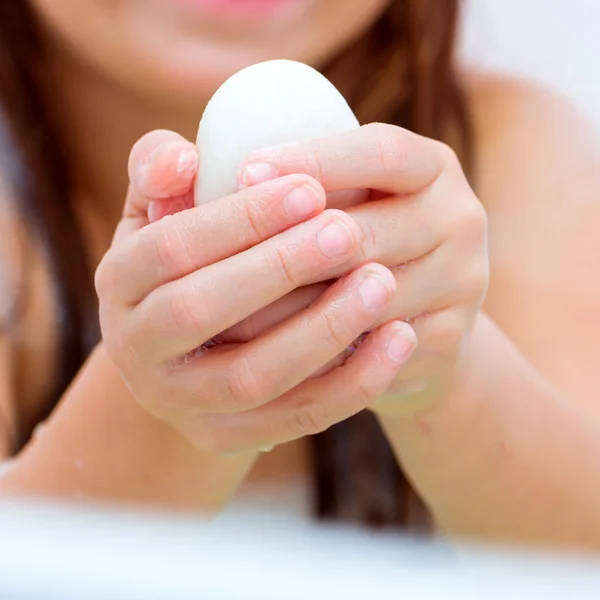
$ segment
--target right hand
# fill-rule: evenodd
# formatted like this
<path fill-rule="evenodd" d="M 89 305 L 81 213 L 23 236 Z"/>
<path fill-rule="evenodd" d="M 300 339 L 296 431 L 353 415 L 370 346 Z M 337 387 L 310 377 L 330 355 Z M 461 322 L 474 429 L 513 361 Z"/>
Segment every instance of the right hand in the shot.
<path fill-rule="evenodd" d="M 105 348 L 137 401 L 154 416 L 170 424 L 199 449 L 219 453 L 258 450 L 321 431 L 371 405 L 383 394 L 408 358 L 416 342 L 411 328 L 403 322 L 389 322 L 375 329 L 341 366 L 327 373 L 323 368 L 342 353 L 382 315 L 395 293 L 395 280 L 389 269 L 374 263 L 363 265 L 331 285 L 313 304 L 246 343 L 205 347 L 212 338 L 294 290 L 320 277 L 349 260 L 360 247 L 360 230 L 352 218 L 342 211 L 325 210 L 326 194 L 318 182 L 308 176 L 292 175 L 247 189 L 207 205 L 194 208 L 190 196 L 198 162 L 195 146 L 172 132 L 158 131 L 145 135 L 132 149 L 129 166 L 131 184 L 124 212 L 112 245 L 97 270 L 96 285 L 100 302 L 100 320 Z"/>

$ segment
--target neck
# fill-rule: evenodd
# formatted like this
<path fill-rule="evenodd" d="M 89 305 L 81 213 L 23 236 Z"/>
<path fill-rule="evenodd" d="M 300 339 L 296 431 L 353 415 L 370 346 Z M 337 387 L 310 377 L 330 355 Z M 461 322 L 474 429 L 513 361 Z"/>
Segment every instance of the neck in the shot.
<path fill-rule="evenodd" d="M 92 68 L 78 62 L 65 52 L 57 50 L 51 60 L 52 86 L 52 99 L 68 154 L 76 188 L 76 206 L 87 213 L 91 210 L 96 222 L 100 219 L 112 233 L 121 213 L 128 185 L 127 168 L 128 156 L 132 146 L 139 137 L 154 129 L 171 129 L 190 139 L 195 139 L 198 122 L 202 111 L 202 106 L 193 114 L 163 106 L 106 78 Z"/>

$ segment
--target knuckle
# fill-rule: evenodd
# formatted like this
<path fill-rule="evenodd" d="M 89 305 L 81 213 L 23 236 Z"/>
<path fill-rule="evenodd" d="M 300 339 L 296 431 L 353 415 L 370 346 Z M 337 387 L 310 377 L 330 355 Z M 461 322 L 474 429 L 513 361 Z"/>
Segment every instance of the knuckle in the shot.
<path fill-rule="evenodd" d="M 243 217 L 251 233 L 251 237 L 257 242 L 266 238 L 268 234 L 267 229 L 264 225 L 263 220 L 267 211 L 265 211 L 265 206 L 259 202 L 241 202 L 243 213 Z"/>
<path fill-rule="evenodd" d="M 335 310 L 335 303 L 333 308 L 329 308 L 322 312 L 320 316 L 328 341 L 332 341 L 337 348 L 345 349 L 351 341 L 353 336 L 349 334 L 349 330 L 346 317 Z"/>
<path fill-rule="evenodd" d="M 446 166 L 453 166 L 460 165 L 460 160 L 459 162 L 458 156 L 453 148 L 445 142 L 436 140 L 435 143 L 438 153 L 440 157 Z"/>
<path fill-rule="evenodd" d="M 439 218 L 439 234 L 441 238 L 450 241 L 456 247 L 464 248 L 467 252 L 479 251 L 484 248 L 487 240 L 488 222 L 487 214 L 483 206 L 470 189 L 468 193 L 457 194 L 457 200 L 451 210 L 440 211 L 440 215 L 446 215 Z"/>
<path fill-rule="evenodd" d="M 359 260 L 364 261 L 370 260 L 376 258 L 378 255 L 379 242 L 378 241 L 378 236 L 375 229 L 371 223 L 367 221 L 362 223 L 360 229 L 360 238 L 358 248 Z"/>
<path fill-rule="evenodd" d="M 486 211 L 474 195 L 471 200 L 464 202 L 462 206 L 458 207 L 453 218 L 448 227 L 447 237 L 456 251 L 466 256 L 487 255 L 487 245 L 488 219 Z"/>
<path fill-rule="evenodd" d="M 323 182 L 324 178 L 325 167 L 323 163 L 323 159 L 321 154 L 315 146 L 314 148 L 309 148 L 306 159 L 308 168 L 307 170 L 313 178 L 319 182 Z"/>
<path fill-rule="evenodd" d="M 487 213 L 479 200 L 473 195 L 471 195 L 471 200 L 467 203 L 463 210 L 463 215 L 462 219 L 463 225 L 467 233 L 471 234 L 478 242 L 482 240 L 486 236 L 488 227 L 488 218 Z"/>
<path fill-rule="evenodd" d="M 116 252 L 113 248 L 109 249 L 100 262 L 94 274 L 94 284 L 96 292 L 100 298 L 118 288 L 118 272 L 116 256 Z"/>
<path fill-rule="evenodd" d="M 150 228 L 146 229 L 147 236 L 152 238 L 144 246 L 144 256 L 148 256 L 147 250 L 150 249 L 154 255 L 153 257 L 158 271 L 164 274 L 181 274 L 191 272 L 194 267 L 194 263 L 192 259 L 191 252 L 183 226 L 179 219 L 167 219 L 157 223 L 157 229 L 160 229 L 160 240 L 154 239 L 154 231 Z"/>
<path fill-rule="evenodd" d="M 407 136 L 408 132 L 404 129 L 396 126 L 378 123 L 367 125 L 373 137 L 374 149 L 379 165 L 384 170 L 402 171 L 402 166 L 408 164 L 409 154 L 409 146 L 407 143 Z"/>
<path fill-rule="evenodd" d="M 487 292 L 489 285 L 489 264 L 487 259 L 481 258 L 471 261 L 467 268 L 463 270 L 463 279 L 462 283 L 463 297 L 469 302 L 473 300 L 477 301 L 477 303 L 481 303 Z"/>
<path fill-rule="evenodd" d="M 243 357 L 236 360 L 230 367 L 226 381 L 229 398 L 233 405 L 233 410 L 245 410 L 261 406 L 267 403 L 270 399 L 266 393 L 264 380 L 255 371 L 246 357 Z"/>
<path fill-rule="evenodd" d="M 283 246 L 275 246 L 273 250 L 270 254 L 270 262 L 274 272 L 285 288 L 297 288 L 301 283 L 294 267 L 294 262 L 291 248 Z"/>
<path fill-rule="evenodd" d="M 375 386 L 373 381 L 365 375 L 358 377 L 354 386 L 353 385 L 354 396 L 362 405 L 367 406 L 371 404 L 378 399 L 381 394 L 385 391 L 385 387 L 384 382 L 376 381 Z"/>
<path fill-rule="evenodd" d="M 188 336 L 192 333 L 196 333 L 200 338 L 213 321 L 206 303 L 200 290 L 192 286 L 180 286 L 180 289 L 175 293 L 171 293 L 166 301 L 167 305 L 167 321 L 174 327 L 176 335 Z"/>
<path fill-rule="evenodd" d="M 289 429 L 294 437 L 302 437 L 314 435 L 319 433 L 331 426 L 331 417 L 328 411 L 324 405 L 311 399 L 304 399 L 292 411 L 290 415 Z"/>

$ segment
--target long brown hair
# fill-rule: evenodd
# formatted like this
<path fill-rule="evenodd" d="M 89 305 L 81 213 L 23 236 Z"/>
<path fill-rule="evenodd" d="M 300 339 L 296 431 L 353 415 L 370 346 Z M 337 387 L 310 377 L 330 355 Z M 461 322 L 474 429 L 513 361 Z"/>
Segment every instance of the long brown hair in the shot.
<path fill-rule="evenodd" d="M 58 305 L 60 367 L 52 396 L 47 400 L 49 412 L 80 367 L 98 338 L 97 306 L 92 283 L 92 267 L 85 261 L 85 246 L 75 217 L 66 151 L 61 144 L 61 136 L 45 99 L 44 50 L 33 13 L 27 2 L 23 0 L 18 2 L 0 2 L 0 115 L 3 127 L 1 138 L 9 140 L 10 150 L 3 153 L 3 161 L 10 157 L 13 162 L 3 166 L 12 186 L 18 209 L 35 239 L 43 248 L 49 262 Z M 430 137 L 452 141 L 467 162 L 470 139 L 467 113 L 454 68 L 454 51 L 458 25 L 460 0 L 394 0 L 381 17 L 364 36 L 322 70 L 346 96 L 362 123 L 377 121 L 400 125 Z M 364 412 L 314 437 L 314 459 L 317 488 L 317 513 L 321 518 L 350 520 L 378 526 L 420 526 L 425 511 L 399 469 L 385 438 L 371 414 Z M 23 432 L 19 443 L 23 444 L 29 432 Z"/>

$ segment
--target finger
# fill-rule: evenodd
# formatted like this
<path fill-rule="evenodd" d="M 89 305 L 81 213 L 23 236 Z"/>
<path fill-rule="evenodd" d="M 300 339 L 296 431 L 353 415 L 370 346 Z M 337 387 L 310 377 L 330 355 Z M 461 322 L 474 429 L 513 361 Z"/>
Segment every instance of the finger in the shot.
<path fill-rule="evenodd" d="M 217 335 L 215 339 L 219 342 L 226 343 L 244 343 L 252 340 L 276 325 L 292 317 L 297 313 L 306 309 L 314 303 L 330 286 L 330 281 L 299 288 L 294 290 L 285 296 Z"/>
<path fill-rule="evenodd" d="M 371 124 L 352 131 L 306 143 L 277 147 L 259 151 L 247 160 L 240 173 L 240 184 L 244 186 L 253 185 L 265 179 L 292 173 L 301 173 L 310 175 L 321 182 L 327 193 L 351 189 L 369 189 L 382 190 L 396 194 L 407 194 L 420 190 L 431 184 L 443 170 L 444 160 L 441 144 L 396 126 L 377 124 Z"/>
<path fill-rule="evenodd" d="M 196 146 L 175 132 L 162 130 L 157 130 L 144 135 L 134 146 L 129 157 L 128 170 L 132 188 L 146 207 L 149 223 L 155 222 L 167 216 L 193 207 L 193 183 L 197 173 L 199 160 Z"/>
<path fill-rule="evenodd" d="M 341 353 L 361 334 L 372 326 L 374 321 L 390 302 L 395 290 L 395 280 L 390 271 L 380 265 L 373 264 L 360 269 L 332 286 L 315 304 L 250 342 L 237 347 L 230 352 L 206 355 L 174 371 L 171 377 L 177 389 L 200 389 L 203 402 L 199 407 L 194 397 L 190 397 L 193 409 L 211 412 L 226 412 L 250 410 L 284 394 Z M 210 390 L 212 405 L 206 406 L 206 390 Z"/>
<path fill-rule="evenodd" d="M 415 200 L 418 206 L 413 206 L 410 200 L 389 199 L 347 210 L 362 230 L 359 251 L 350 260 L 318 278 L 331 280 L 357 268 L 366 262 L 378 262 L 392 269 L 396 277 L 398 289 L 394 300 L 377 325 L 393 318 L 414 318 L 420 309 L 435 310 L 450 303 L 452 290 L 463 287 L 473 278 L 473 285 L 477 285 L 477 274 L 469 269 L 456 273 L 448 266 L 455 260 L 464 262 L 465 256 L 459 256 L 445 249 L 443 253 L 437 251 L 440 238 L 431 225 L 433 214 L 422 200 Z M 247 342 L 311 304 L 332 283 L 326 281 L 309 285 L 296 290 L 218 335 L 219 340 L 225 342 Z M 420 262 L 412 259 L 419 256 L 424 257 Z"/>
<path fill-rule="evenodd" d="M 130 239 L 139 231 L 149 224 L 148 211 L 148 200 L 142 196 L 129 185 L 125 203 L 124 215 L 116 227 L 111 244 L 111 249 L 119 248 L 125 241 Z M 103 260 L 101 267 L 107 264 L 107 260 Z"/>
<path fill-rule="evenodd" d="M 322 377 L 306 381 L 278 399 L 253 410 L 223 415 L 206 415 L 186 424 L 191 438 L 205 444 L 208 440 L 211 450 L 219 452 L 235 452 L 251 448 L 260 449 L 318 433 L 374 404 L 384 393 L 408 359 L 416 344 L 416 338 L 411 328 L 403 322 L 392 322 L 374 331 L 345 365 Z"/>
<path fill-rule="evenodd" d="M 486 230 L 479 225 L 485 213 L 478 202 L 454 202 L 452 206 L 448 205 L 447 198 L 465 196 L 463 190 L 459 190 L 440 177 L 434 184 L 418 193 L 407 196 L 393 196 L 365 203 L 346 209 L 361 229 L 361 242 L 357 252 L 348 263 L 338 266 L 322 276 L 328 279 L 335 278 L 367 262 L 378 262 L 390 268 L 406 267 L 417 261 L 423 260 L 435 252 L 451 238 L 454 245 L 460 244 L 468 248 L 466 252 L 479 253 L 483 238 L 481 232 Z M 462 259 L 468 254 L 463 252 Z M 471 190 L 468 197 L 473 196 Z"/>
<path fill-rule="evenodd" d="M 393 197 L 350 208 L 348 212 L 356 221 L 361 231 L 361 244 L 355 260 L 376 261 L 392 268 L 407 264 L 434 251 L 444 240 L 443 230 L 436 210 L 439 204 L 431 194 L 424 193 L 409 197 Z M 341 265 L 341 269 L 352 268 L 353 264 Z M 336 276 L 337 272 L 332 272 L 332 276 Z"/>
<path fill-rule="evenodd" d="M 194 179 L 197 173 L 199 160 L 196 146 L 175 132 L 163 130 L 155 130 L 145 135 L 136 142 L 131 151 L 128 163 L 128 170 L 130 181 L 134 189 L 143 197 L 151 199 L 167 198 L 184 195 L 192 189 Z"/>
<path fill-rule="evenodd" d="M 129 186 L 124 206 L 122 219 L 118 225 L 113 240 L 113 248 L 153 221 L 167 214 L 172 214 L 181 208 L 183 199 L 188 208 L 194 178 L 198 167 L 198 156 L 196 146 L 174 132 L 163 130 L 155 130 L 144 135 L 133 145 L 128 162 Z M 168 200 L 172 197 L 176 197 L 175 203 Z M 165 199 L 160 202 L 154 202 L 158 198 Z M 153 206 L 149 216 L 149 204 Z"/>
<path fill-rule="evenodd" d="M 226 198 L 197 207 L 152 224 L 115 250 L 112 257 L 112 269 L 118 273 L 114 276 L 122 281 L 119 293 L 124 302 L 134 304 L 140 301 L 153 290 L 164 284 L 184 277 L 199 269 L 244 251 L 289 228 L 322 212 L 325 207 L 325 194 L 320 184 L 311 178 L 300 175 L 283 178 L 248 189 Z M 134 272 L 131 265 L 137 265 Z"/>
<path fill-rule="evenodd" d="M 472 305 L 480 296 L 488 277 L 488 266 L 484 260 L 468 258 L 477 254 L 464 247 L 448 244 L 420 260 L 392 270 L 396 281 L 396 293 L 387 308 L 375 321 L 374 328 L 395 319 L 407 321 L 416 328 L 420 342 L 418 350 L 411 359 L 409 366 L 404 368 L 402 382 L 394 387 L 395 393 L 406 393 L 414 388 L 421 390 L 425 374 L 432 372 L 431 360 L 436 360 L 435 371 L 439 371 L 440 353 L 442 362 L 447 362 L 448 353 L 444 350 L 450 344 L 451 350 L 456 351 L 451 342 L 457 331 L 465 331 L 464 320 L 460 327 L 456 327 L 456 309 Z M 287 297 L 230 329 L 224 337 L 227 341 L 242 342 L 252 339 L 268 328 L 281 321 L 280 314 L 288 316 L 302 302 L 309 303 L 311 298 L 322 292 L 326 284 L 316 284 L 293 292 Z M 319 373 L 326 373 L 338 366 L 347 354 L 342 354 L 320 369 Z M 455 264 L 463 265 L 459 271 L 453 268 Z M 303 292 L 301 297 L 295 298 L 296 292 Z M 456 307 L 452 312 L 447 307 Z"/>
<path fill-rule="evenodd" d="M 361 244 L 358 251 L 350 261 L 334 268 L 329 273 L 319 276 L 319 280 L 337 278 L 367 262 L 381 263 L 392 269 L 397 280 L 398 290 L 394 300 L 377 325 L 393 318 L 414 318 L 420 309 L 435 310 L 450 303 L 452 290 L 461 287 L 461 283 L 477 275 L 463 270 L 457 274 L 447 265 L 452 264 L 453 256 L 449 252 L 436 253 L 442 236 L 432 225 L 435 206 L 426 199 L 408 199 L 387 199 L 349 209 L 348 213 L 354 218 L 361 230 Z M 219 335 L 218 340 L 225 342 L 246 342 L 306 307 L 320 295 L 330 283 L 320 282 L 293 291 L 285 297 L 258 312 Z M 415 261 L 413 257 L 423 257 L 423 261 Z M 457 260 L 463 260 L 458 256 L 453 257 Z"/>
<path fill-rule="evenodd" d="M 182 195 L 156 200 L 150 200 L 148 204 L 148 219 L 151 224 L 162 219 L 167 216 L 174 215 L 182 211 L 190 209 L 194 206 L 193 190 L 191 190 L 187 193 Z"/>
<path fill-rule="evenodd" d="M 342 210 L 347 210 L 353 206 L 359 205 L 369 200 L 371 195 L 369 190 L 358 189 L 354 190 L 343 190 L 327 193 L 327 207 Z"/>
<path fill-rule="evenodd" d="M 310 279 L 344 261 L 355 252 L 358 242 L 356 226 L 347 214 L 338 211 L 327 212 L 280 234 L 244 252 L 217 263 L 209 265 L 182 278 L 157 288 L 131 312 L 131 329 L 127 332 L 135 349 L 149 360 L 164 361 L 186 354 L 209 339 L 304 284 Z"/>
<path fill-rule="evenodd" d="M 456 362 L 461 355 L 460 348 L 464 341 L 464 333 L 469 326 L 469 319 L 472 318 L 467 309 L 456 309 L 452 308 L 425 315 L 412 321 L 411 325 L 419 341 L 419 345 L 374 408 L 378 412 L 394 410 L 400 412 L 414 409 L 410 402 L 415 399 L 421 408 L 427 404 L 427 398 L 439 398 L 439 383 L 447 384 L 448 380 L 456 371 Z"/>
<path fill-rule="evenodd" d="M 445 221 L 450 220 L 439 216 L 439 202 L 434 192 L 430 193 L 431 187 L 422 193 L 406 197 L 390 197 L 348 208 L 346 212 L 355 220 L 361 232 L 359 248 L 349 261 L 341 265 L 337 265 L 329 272 L 320 275 L 318 281 L 334 279 L 368 262 L 377 262 L 394 269 L 408 265 L 415 261 L 432 253 L 445 241 Z"/>
<path fill-rule="evenodd" d="M 361 189 L 356 189 L 352 190 L 344 190 L 327 193 L 327 207 L 342 210 L 347 210 L 352 207 L 357 206 L 366 202 L 373 202 L 390 196 L 389 193 L 375 190 Z"/>
<path fill-rule="evenodd" d="M 415 197 L 413 207 L 411 199 L 386 200 L 348 210 L 362 231 L 360 250 L 349 262 L 335 268 L 323 277 L 338 277 L 343 273 L 357 268 L 364 260 L 384 264 L 393 270 L 397 283 L 397 292 L 394 300 L 377 325 L 394 318 L 413 319 L 424 313 L 431 313 L 451 305 L 472 302 L 474 296 L 486 287 L 489 268 L 483 260 L 470 258 L 482 256 L 481 246 L 486 240 L 480 235 L 466 236 L 447 244 L 442 244 L 444 228 L 436 229 L 431 225 L 439 206 L 427 198 Z M 306 307 L 323 292 L 330 283 L 324 282 L 295 290 L 286 297 L 246 319 L 218 337 L 228 342 L 245 342 Z M 464 265 L 458 270 L 452 267 L 456 264 Z"/>
<path fill-rule="evenodd" d="M 447 244 L 420 260 L 392 271 L 396 280 L 396 292 L 392 301 L 374 324 L 375 328 L 396 318 L 409 322 L 416 332 L 419 340 L 419 347 L 390 388 L 389 395 L 393 397 L 421 394 L 436 383 L 430 373 L 436 373 L 443 377 L 448 376 L 448 367 L 453 365 L 453 357 L 461 355 L 460 348 L 465 332 L 470 326 L 473 304 L 483 301 L 482 290 L 486 289 L 489 267 L 486 260 L 462 245 Z M 327 372 L 337 365 L 338 358 L 322 368 L 322 372 Z M 399 411 L 409 408 L 405 401 Z M 458 264 L 462 265 L 460 269 L 454 268 Z"/>
<path fill-rule="evenodd" d="M 449 245 L 440 247 L 436 252 L 403 268 L 393 269 L 397 285 L 397 293 L 389 309 L 394 315 L 403 318 L 412 319 L 453 306 L 473 305 L 482 303 L 487 283 L 489 267 L 484 257 L 464 257 L 459 250 Z M 458 270 L 455 265 L 461 265 Z"/>

